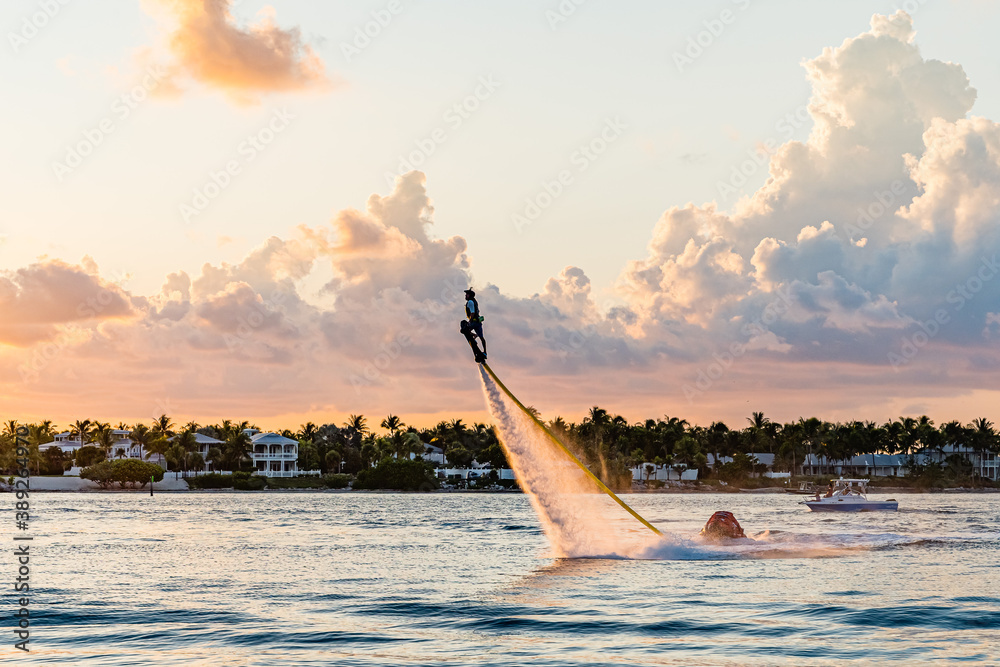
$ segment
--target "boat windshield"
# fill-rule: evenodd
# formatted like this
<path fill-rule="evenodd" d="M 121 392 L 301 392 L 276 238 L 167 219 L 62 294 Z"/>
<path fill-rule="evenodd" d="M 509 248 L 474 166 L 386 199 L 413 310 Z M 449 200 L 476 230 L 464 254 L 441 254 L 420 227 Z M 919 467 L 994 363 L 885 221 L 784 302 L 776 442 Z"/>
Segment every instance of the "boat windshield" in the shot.
<path fill-rule="evenodd" d="M 834 495 L 846 496 L 847 495 L 866 495 L 866 487 L 869 480 L 853 479 L 837 479 L 835 483 Z"/>

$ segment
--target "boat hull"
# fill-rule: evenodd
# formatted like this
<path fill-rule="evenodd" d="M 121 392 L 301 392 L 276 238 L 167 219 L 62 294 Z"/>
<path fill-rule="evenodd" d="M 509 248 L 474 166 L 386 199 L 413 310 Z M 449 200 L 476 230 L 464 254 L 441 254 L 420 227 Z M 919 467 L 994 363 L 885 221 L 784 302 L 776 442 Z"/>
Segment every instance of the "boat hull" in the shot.
<path fill-rule="evenodd" d="M 854 501 L 839 501 L 835 502 L 811 501 L 804 502 L 810 510 L 816 512 L 852 512 L 875 511 L 898 511 L 898 501 L 864 501 L 860 502 Z"/>

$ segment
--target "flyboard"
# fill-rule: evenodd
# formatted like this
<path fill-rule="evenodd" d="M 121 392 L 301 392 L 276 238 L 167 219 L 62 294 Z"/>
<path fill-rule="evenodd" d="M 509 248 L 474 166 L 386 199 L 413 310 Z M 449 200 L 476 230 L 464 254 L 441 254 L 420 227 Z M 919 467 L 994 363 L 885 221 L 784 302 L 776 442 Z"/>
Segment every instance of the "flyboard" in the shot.
<path fill-rule="evenodd" d="M 614 493 L 595 475 L 536 417 L 518 400 L 497 376 L 484 359 L 480 361 L 477 354 L 477 360 L 501 389 L 518 407 L 524 414 L 531 418 L 534 422 L 559 449 L 563 451 L 598 487 L 626 511 L 646 527 L 658 535 L 663 535 L 660 531 L 641 516 Z M 470 339 L 470 344 L 473 344 L 474 352 L 478 349 Z"/>

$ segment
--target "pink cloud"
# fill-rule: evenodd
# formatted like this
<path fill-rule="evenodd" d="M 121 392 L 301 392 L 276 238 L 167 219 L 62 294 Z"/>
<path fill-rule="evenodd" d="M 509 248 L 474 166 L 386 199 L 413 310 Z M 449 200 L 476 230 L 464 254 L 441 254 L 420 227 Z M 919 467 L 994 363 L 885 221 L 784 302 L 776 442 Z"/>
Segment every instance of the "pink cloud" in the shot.
<path fill-rule="evenodd" d="M 170 67 L 172 89 L 176 89 L 181 79 L 188 78 L 215 89 L 222 90 L 241 102 L 254 101 L 258 94 L 272 92 L 328 89 L 331 85 L 322 60 L 302 38 L 298 28 L 282 29 L 277 25 L 273 8 L 268 7 L 261 11 L 257 22 L 241 27 L 231 12 L 232 0 L 150 0 L 154 7 L 162 9 L 169 24 L 167 44 L 174 61 Z"/>

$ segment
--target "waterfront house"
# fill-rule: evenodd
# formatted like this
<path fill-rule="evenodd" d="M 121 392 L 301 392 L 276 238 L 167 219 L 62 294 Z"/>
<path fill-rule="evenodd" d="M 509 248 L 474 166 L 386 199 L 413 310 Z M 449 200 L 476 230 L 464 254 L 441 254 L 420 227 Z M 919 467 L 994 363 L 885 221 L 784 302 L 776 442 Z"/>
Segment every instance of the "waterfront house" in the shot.
<path fill-rule="evenodd" d="M 633 481 L 645 481 L 649 480 L 666 481 L 694 481 L 698 479 L 698 468 L 687 468 L 678 464 L 678 466 L 659 465 L 648 462 L 642 464 L 631 468 L 631 472 Z M 647 467 L 651 467 L 652 473 Z"/>
<path fill-rule="evenodd" d="M 111 430 L 113 441 L 109 458 L 140 458 L 139 450 L 130 438 L 130 431 L 118 429 Z M 46 450 L 53 447 L 59 447 L 64 453 L 75 457 L 78 450 L 85 445 L 96 446 L 92 443 L 81 443 L 79 436 L 74 436 L 69 430 L 55 435 L 53 442 L 40 446 Z"/>
<path fill-rule="evenodd" d="M 422 455 L 423 460 L 429 462 L 434 463 L 440 466 L 445 466 L 449 464 L 442 448 L 428 444 L 424 444 L 424 452 Z M 416 458 L 418 454 L 411 453 L 408 457 L 412 460 Z"/>
<path fill-rule="evenodd" d="M 996 481 L 1000 472 L 997 455 L 988 452 L 981 455 L 953 445 L 947 445 L 938 450 L 923 449 L 910 455 L 898 454 L 864 454 L 841 460 L 810 454 L 805 457 L 802 467 L 802 475 L 840 475 L 858 477 L 906 476 L 910 463 L 917 465 L 927 465 L 935 462 L 947 467 L 949 456 L 957 455 L 968 461 L 978 477 Z"/>
<path fill-rule="evenodd" d="M 204 462 L 204 466 L 201 470 L 195 472 L 206 472 L 211 470 L 212 461 L 209 456 L 209 451 L 213 448 L 221 448 L 225 443 L 221 440 L 208 436 L 198 432 L 194 432 L 193 435 L 197 446 L 196 450 L 202 457 Z M 178 436 L 174 436 L 167 440 L 173 442 Z"/>
<path fill-rule="evenodd" d="M 78 449 L 80 449 L 83 445 L 78 437 L 73 437 L 70 431 L 65 431 L 54 436 L 53 442 L 40 446 L 40 449 L 44 448 L 46 450 L 55 447 L 59 447 L 64 454 L 68 454 L 75 456 Z"/>
<path fill-rule="evenodd" d="M 250 435 L 252 446 L 250 455 L 252 460 L 255 473 L 262 476 L 271 477 L 292 477 L 300 474 L 297 465 L 299 443 L 295 440 L 284 437 L 276 433 L 262 433 L 248 429 L 246 434 Z"/>

